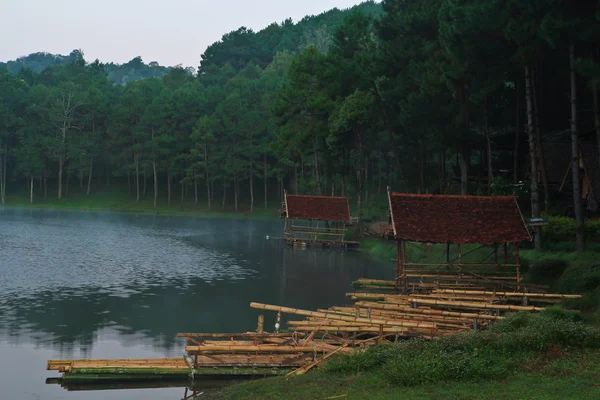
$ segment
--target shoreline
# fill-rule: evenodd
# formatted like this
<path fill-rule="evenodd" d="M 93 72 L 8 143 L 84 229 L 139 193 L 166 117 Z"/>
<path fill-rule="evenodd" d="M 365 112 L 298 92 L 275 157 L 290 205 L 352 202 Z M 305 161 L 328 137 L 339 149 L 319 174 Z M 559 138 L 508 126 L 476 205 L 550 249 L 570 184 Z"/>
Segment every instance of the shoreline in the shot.
<path fill-rule="evenodd" d="M 252 212 L 248 211 L 213 211 L 205 209 L 201 210 L 165 210 L 164 207 L 155 209 L 139 208 L 122 208 L 100 207 L 57 206 L 54 204 L 33 204 L 8 204 L 0 205 L 0 209 L 31 210 L 63 211 L 78 212 L 102 212 L 124 214 L 134 214 L 149 215 L 171 217 L 182 217 L 186 216 L 190 217 L 217 218 L 251 219 L 260 220 L 271 220 L 280 219 L 275 209 L 269 209 Z M 266 214 L 272 211 L 274 215 Z"/>

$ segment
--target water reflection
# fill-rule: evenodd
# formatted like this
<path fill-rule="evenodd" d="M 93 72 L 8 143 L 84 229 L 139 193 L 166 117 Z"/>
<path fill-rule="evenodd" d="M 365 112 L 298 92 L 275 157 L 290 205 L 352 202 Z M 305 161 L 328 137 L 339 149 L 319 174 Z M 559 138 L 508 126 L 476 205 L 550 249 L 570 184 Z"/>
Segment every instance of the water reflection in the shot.
<path fill-rule="evenodd" d="M 117 358 L 182 356 L 183 343 L 174 336 L 181 331 L 232 332 L 254 329 L 259 311 L 248 309 L 251 301 L 314 309 L 343 302 L 351 281 L 361 276 L 377 278 L 389 277 L 387 271 L 354 253 L 335 251 L 296 250 L 285 246 L 281 240 L 267 240 L 265 236 L 278 237 L 282 229 L 281 221 L 249 221 L 232 219 L 141 216 L 126 214 L 30 211 L 0 209 L 0 384 L 14 394 L 20 393 L 16 385 L 28 373 L 9 366 L 7 353 L 16 354 L 28 349 L 48 349 L 51 353 L 35 351 L 28 363 L 43 371 L 47 358 Z M 274 315 L 267 314 L 266 329 L 274 326 Z M 38 389 L 48 399 L 47 389 Z"/>

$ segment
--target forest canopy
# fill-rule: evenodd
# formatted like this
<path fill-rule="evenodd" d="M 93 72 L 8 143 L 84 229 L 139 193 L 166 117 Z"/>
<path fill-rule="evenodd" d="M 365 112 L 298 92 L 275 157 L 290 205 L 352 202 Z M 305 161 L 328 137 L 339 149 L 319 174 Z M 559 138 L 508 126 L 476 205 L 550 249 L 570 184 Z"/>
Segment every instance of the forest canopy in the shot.
<path fill-rule="evenodd" d="M 600 7 L 594 2 L 495 0 L 385 0 L 380 3 L 370 1 L 346 10 L 335 9 L 294 23 L 289 19 L 256 32 L 244 27 L 228 33 L 202 53 L 197 71 L 145 63 L 138 57 L 123 65 L 87 62 L 80 50 L 65 56 L 37 53 L 0 65 L 0 195 L 4 203 L 7 187 L 14 191 L 26 186 L 32 196 L 65 196 L 64 184 L 75 178 L 93 196 L 93 174 L 101 174 L 106 182 L 126 182 L 137 201 L 151 188 L 155 205 L 160 193 L 167 192 L 166 202 L 175 201 L 175 188 L 208 208 L 246 205 L 253 210 L 259 197 L 263 206 L 279 201 L 282 191 L 328 195 L 348 195 L 354 200 L 359 221 L 368 202 L 381 201 L 387 185 L 403 192 L 475 194 L 518 194 L 525 212 L 537 218 L 545 211 L 571 215 L 576 217 L 578 246 L 583 246 L 583 215 L 596 211 L 600 185 L 600 121 L 597 90 L 600 79 Z M 541 247 L 541 236 L 535 229 L 535 244 Z"/>

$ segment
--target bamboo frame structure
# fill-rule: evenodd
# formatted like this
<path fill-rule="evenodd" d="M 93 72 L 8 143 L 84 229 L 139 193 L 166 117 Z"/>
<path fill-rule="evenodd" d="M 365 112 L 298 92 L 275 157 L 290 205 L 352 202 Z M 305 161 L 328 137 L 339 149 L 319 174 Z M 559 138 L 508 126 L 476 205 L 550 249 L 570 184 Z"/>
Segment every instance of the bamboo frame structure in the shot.
<path fill-rule="evenodd" d="M 283 212 L 281 217 L 285 218 L 284 227 L 284 239 L 288 244 L 299 245 L 307 245 L 316 244 L 321 246 L 340 245 L 343 247 L 356 247 L 360 244 L 355 241 L 346 241 L 345 237 L 347 229 L 346 223 L 351 221 L 348 204 L 347 220 L 320 219 L 316 214 L 314 219 L 302 219 L 290 215 L 288 204 L 288 193 L 284 192 Z M 324 196 L 314 196 L 312 197 L 324 199 Z"/>

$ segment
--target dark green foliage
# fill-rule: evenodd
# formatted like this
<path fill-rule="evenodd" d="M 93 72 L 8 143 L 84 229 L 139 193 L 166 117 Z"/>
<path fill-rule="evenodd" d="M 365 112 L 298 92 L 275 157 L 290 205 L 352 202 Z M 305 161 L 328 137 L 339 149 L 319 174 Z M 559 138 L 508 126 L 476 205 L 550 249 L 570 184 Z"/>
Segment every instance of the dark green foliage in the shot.
<path fill-rule="evenodd" d="M 596 349 L 600 347 L 600 329 L 583 323 L 578 315 L 552 306 L 538 315 L 523 313 L 514 314 L 495 324 L 488 331 L 459 334 L 433 341 L 414 339 L 399 343 L 372 347 L 363 352 L 338 358 L 328 363 L 324 369 L 329 373 L 339 373 L 352 374 L 379 371 L 389 384 L 407 386 L 426 384 L 435 384 L 445 381 L 496 379 L 505 378 L 519 372 L 523 365 L 544 357 L 546 351 L 557 347 L 564 351 L 576 349 Z"/>
<path fill-rule="evenodd" d="M 294 22 L 289 19 L 257 31 L 241 27 L 205 49 L 197 72 L 180 67 L 165 68 L 137 57 L 122 65 L 85 62 L 81 50 L 62 57 L 39 52 L 4 65 L 6 85 L 0 119 L 9 122 L 0 127 L 1 193 L 9 186 L 21 191 L 31 188 L 32 178 L 55 186 L 62 180 L 67 185 L 75 179 L 93 195 L 94 188 L 119 180 L 139 202 L 146 196 L 182 202 L 192 198 L 195 207 L 232 207 L 239 211 L 280 204 L 283 191 L 351 197 L 351 212 L 360 223 L 387 220 L 386 190 L 426 193 L 516 195 L 525 216 L 532 212 L 529 199 L 542 190 L 524 189 L 537 181 L 530 179 L 529 166 L 538 166 L 540 171 L 556 167 L 551 159 L 528 162 L 543 155 L 535 150 L 543 141 L 560 140 L 571 124 L 568 50 L 572 43 L 576 44 L 579 134 L 588 147 L 597 136 L 595 124 L 600 108 L 592 95 L 598 84 L 600 31 L 597 27 L 597 4 L 586 3 L 570 9 L 557 0 L 534 1 L 432 0 L 419 1 L 385 0 L 380 3 L 368 1 L 346 10 L 335 9 Z M 544 230 L 548 248 L 575 234 L 570 222 L 551 219 L 551 226 Z M 59 127 L 61 100 L 69 92 L 76 101 L 66 127 Z M 570 208 L 553 203 L 560 196 L 550 190 L 544 202 L 550 210 Z M 588 238 L 600 236 L 600 229 L 592 221 L 585 226 Z M 593 190 L 584 203 L 593 210 L 598 189 L 592 179 Z M 532 154 L 528 150 L 523 127 L 532 125 Z M 600 159 L 586 162 L 591 175 Z M 526 95 L 525 67 L 531 76 Z M 40 198 L 40 185 L 36 185 L 33 196 Z M 566 179 L 563 192 L 573 184 Z"/>
<path fill-rule="evenodd" d="M 0 69 L 5 68 L 13 74 L 28 73 L 24 71 L 31 71 L 37 73 L 41 73 L 49 68 L 65 66 L 83 58 L 83 53 L 79 50 L 74 50 L 67 56 L 40 52 L 21 57 L 14 61 L 9 61 L 5 63 L 0 63 Z M 171 68 L 160 66 L 157 62 L 152 62 L 145 64 L 139 56 L 126 63 L 122 64 L 107 63 L 103 67 L 110 81 L 116 84 L 123 84 L 140 79 L 154 77 L 159 78 L 165 76 Z"/>

